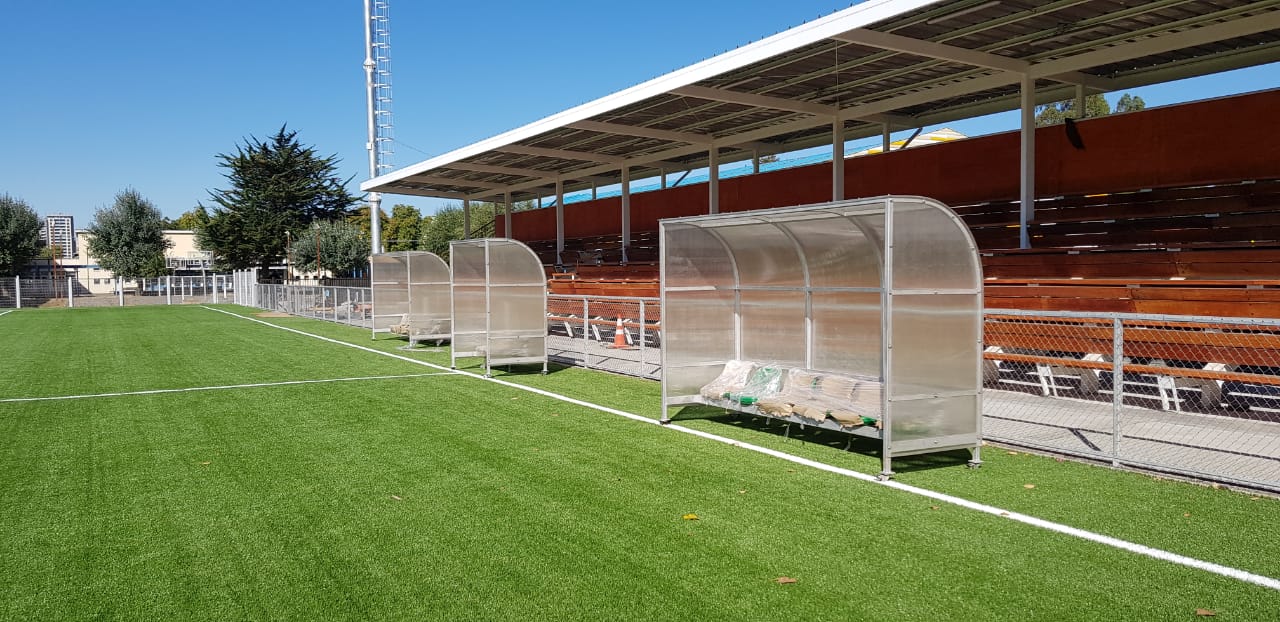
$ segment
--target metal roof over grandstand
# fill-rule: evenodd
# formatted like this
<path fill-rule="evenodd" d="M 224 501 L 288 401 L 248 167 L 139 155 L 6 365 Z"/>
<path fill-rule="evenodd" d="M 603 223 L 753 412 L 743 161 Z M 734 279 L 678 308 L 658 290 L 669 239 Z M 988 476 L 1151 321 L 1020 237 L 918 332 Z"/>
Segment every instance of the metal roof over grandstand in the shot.
<path fill-rule="evenodd" d="M 1106 92 L 1280 61 L 1280 0 L 1055 0 L 871 0 L 516 129 L 362 183 L 362 191 L 474 200 L 524 200 L 545 194 L 559 181 L 566 192 L 619 182 L 625 165 L 630 179 L 829 144 L 837 130 L 848 140 L 881 135 L 886 128 L 907 129 L 1019 108 L 1023 80 L 1034 80 L 1036 103 L 1071 99 L 1081 86 L 1088 92 Z"/>

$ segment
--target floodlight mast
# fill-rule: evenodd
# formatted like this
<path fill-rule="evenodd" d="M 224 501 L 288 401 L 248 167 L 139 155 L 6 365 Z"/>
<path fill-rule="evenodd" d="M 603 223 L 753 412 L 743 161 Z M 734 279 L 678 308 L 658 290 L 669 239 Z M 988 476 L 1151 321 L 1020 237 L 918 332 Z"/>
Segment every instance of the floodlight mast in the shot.
<path fill-rule="evenodd" d="M 366 146 L 369 156 L 370 179 L 392 169 L 389 159 L 391 153 L 391 108 L 389 42 L 388 0 L 364 0 L 366 56 L 363 65 L 366 77 L 367 124 L 368 139 Z M 380 215 L 381 193 L 371 192 L 368 196 L 370 215 L 371 253 L 376 254 L 382 252 Z"/>

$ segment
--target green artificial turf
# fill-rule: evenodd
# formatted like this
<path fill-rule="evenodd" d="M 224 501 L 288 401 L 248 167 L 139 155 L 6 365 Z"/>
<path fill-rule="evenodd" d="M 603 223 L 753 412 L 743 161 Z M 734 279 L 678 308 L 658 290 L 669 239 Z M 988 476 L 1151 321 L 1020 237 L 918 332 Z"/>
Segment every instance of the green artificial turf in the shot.
<path fill-rule="evenodd" d="M 1195 620 L 1197 608 L 1214 610 L 1218 619 L 1264 620 L 1280 609 L 1280 592 L 1140 556 L 477 379 L 453 375 L 0 405 L 0 619 L 502 619 Z M 197 307 L 24 310 L 0 317 L 0 398 L 430 372 L 429 368 L 277 330 Z M 962 458 L 907 465 L 899 480 L 1277 577 L 1273 532 L 1280 515 L 1277 501 L 988 447 L 982 470 L 965 470 Z M 842 438 L 805 433 L 783 440 L 779 427 L 692 411 L 679 423 L 869 473 L 879 469 L 873 454 L 841 451 Z M 656 418 L 657 383 L 559 367 L 550 374 L 499 374 L 503 378 Z M 290 317 L 268 321 L 447 366 L 448 352 L 398 352 L 399 340 L 370 339 L 367 331 Z"/>

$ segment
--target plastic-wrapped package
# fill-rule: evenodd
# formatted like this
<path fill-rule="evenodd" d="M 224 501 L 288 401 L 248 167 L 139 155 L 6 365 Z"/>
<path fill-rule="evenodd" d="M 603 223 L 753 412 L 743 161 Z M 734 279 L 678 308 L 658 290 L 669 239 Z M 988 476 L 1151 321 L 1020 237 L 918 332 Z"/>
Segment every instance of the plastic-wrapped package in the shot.
<path fill-rule="evenodd" d="M 740 393 L 757 367 L 755 363 L 749 361 L 731 360 L 726 363 L 720 375 L 702 388 L 699 393 L 704 397 L 710 399 L 729 399 L 731 395 Z"/>
<path fill-rule="evenodd" d="M 730 399 L 738 402 L 743 405 L 753 405 L 760 399 L 776 395 L 779 391 L 782 383 L 782 369 L 775 364 L 767 364 L 756 367 L 739 393 L 730 392 Z"/>
<path fill-rule="evenodd" d="M 820 372 L 798 368 L 793 368 L 787 371 L 782 387 L 777 395 L 760 398 L 756 404 L 760 412 L 771 416 L 784 417 L 796 414 L 796 405 L 814 400 L 821 376 Z"/>

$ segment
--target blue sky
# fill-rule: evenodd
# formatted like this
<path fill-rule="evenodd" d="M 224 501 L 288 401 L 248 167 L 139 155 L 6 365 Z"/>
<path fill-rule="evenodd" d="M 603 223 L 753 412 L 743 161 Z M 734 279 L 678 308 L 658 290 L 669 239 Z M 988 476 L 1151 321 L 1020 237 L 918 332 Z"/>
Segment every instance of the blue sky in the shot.
<path fill-rule="evenodd" d="M 322 154 L 336 154 L 353 191 L 366 176 L 362 0 L 221 0 L 216 2 L 46 0 L 6 3 L 0 33 L 0 191 L 24 199 L 39 213 L 70 213 L 81 228 L 122 189 L 133 186 L 171 218 L 208 199 L 208 189 L 228 187 L 215 159 L 251 135 L 267 138 L 285 123 Z M 848 1 L 653 1 L 644 4 L 563 0 L 556 2 L 437 2 L 390 0 L 396 167 L 406 166 L 627 87 L 848 6 Z M 1139 90 L 1149 106 L 1280 86 L 1280 64 Z M 999 115 L 949 126 L 971 135 L 1014 127 L 1016 116 Z M 383 206 L 405 202 L 433 212 L 442 202 L 412 197 L 387 196 Z"/>

